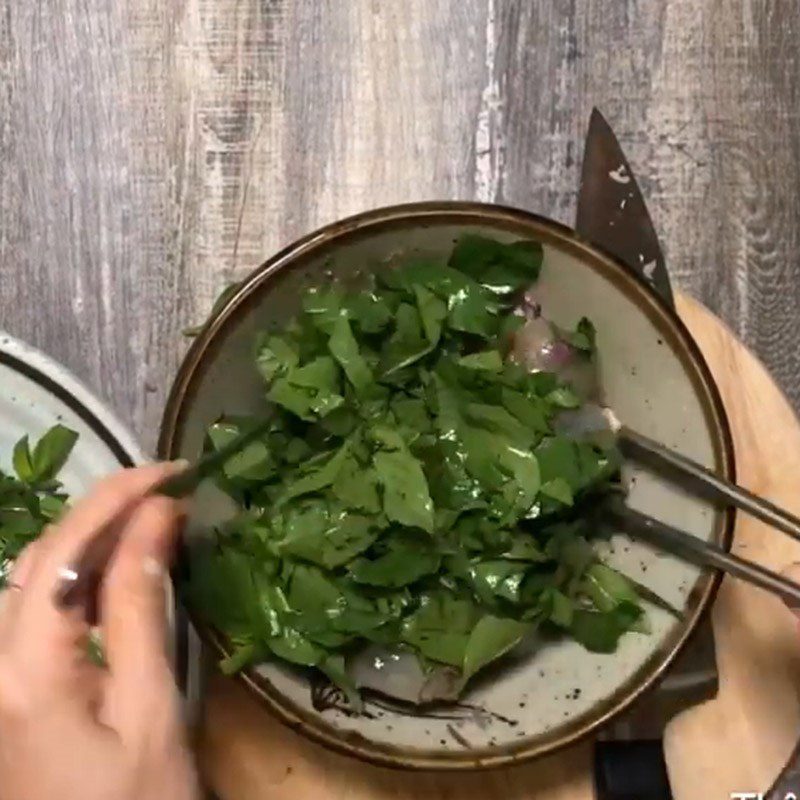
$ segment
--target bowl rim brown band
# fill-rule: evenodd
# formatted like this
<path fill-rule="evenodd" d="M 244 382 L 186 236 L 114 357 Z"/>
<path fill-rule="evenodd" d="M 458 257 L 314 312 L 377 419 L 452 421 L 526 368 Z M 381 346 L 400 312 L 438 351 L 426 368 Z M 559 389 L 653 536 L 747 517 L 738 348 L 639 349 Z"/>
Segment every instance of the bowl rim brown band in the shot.
<path fill-rule="evenodd" d="M 378 208 L 324 226 L 283 249 L 252 272 L 210 318 L 192 344 L 179 369 L 166 404 L 158 442 L 158 456 L 163 459 L 175 459 L 183 431 L 185 402 L 190 401 L 215 342 L 260 295 L 279 272 L 336 246 L 341 237 L 361 236 L 414 223 L 425 226 L 440 224 L 491 227 L 541 241 L 570 254 L 602 274 L 637 305 L 664 334 L 692 382 L 713 438 L 717 471 L 727 480 L 735 481 L 734 447 L 730 427 L 720 393 L 701 351 L 677 313 L 643 279 L 615 257 L 581 238 L 574 230 L 540 215 L 511 207 L 460 201 L 430 201 Z M 267 678 L 251 668 L 237 676 L 284 724 L 332 750 L 382 766 L 405 769 L 454 770 L 490 768 L 516 764 L 559 750 L 590 735 L 618 715 L 661 680 L 694 633 L 717 593 L 722 576 L 718 570 L 701 575 L 690 597 L 692 605 L 683 623 L 662 644 L 612 695 L 552 733 L 537 734 L 508 745 L 457 752 L 405 748 L 375 743 L 356 733 L 342 731 L 282 695 Z M 204 642 L 219 656 L 227 655 L 224 638 L 190 613 L 192 621 Z M 734 509 L 720 511 L 714 540 L 730 550 L 735 518 Z"/>

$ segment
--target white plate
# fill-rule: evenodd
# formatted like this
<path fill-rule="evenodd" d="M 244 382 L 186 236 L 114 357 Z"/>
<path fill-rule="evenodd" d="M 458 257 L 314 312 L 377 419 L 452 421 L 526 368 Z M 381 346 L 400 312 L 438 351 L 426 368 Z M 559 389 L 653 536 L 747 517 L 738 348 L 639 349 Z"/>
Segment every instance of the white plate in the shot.
<path fill-rule="evenodd" d="M 41 352 L 0 330 L 0 470 L 10 471 L 14 444 L 27 433 L 32 443 L 57 422 L 77 432 L 79 437 L 71 454 L 59 477 L 72 500 L 78 499 L 89 491 L 96 481 L 122 468 L 143 463 L 146 459 L 132 434 L 99 399 L 68 370 Z M 172 629 L 172 603 L 168 602 L 169 625 Z M 168 591 L 171 597 L 171 585 L 168 581 Z"/>
<path fill-rule="evenodd" d="M 4 332 L 0 332 L 0 437 L 0 468 L 10 470 L 13 445 L 27 433 L 33 442 L 57 422 L 77 431 L 79 437 L 74 449 L 60 476 L 71 497 L 77 498 L 86 493 L 97 480 L 122 467 L 142 463 L 145 458 L 134 437 L 104 404 L 69 371 L 39 351 Z"/>

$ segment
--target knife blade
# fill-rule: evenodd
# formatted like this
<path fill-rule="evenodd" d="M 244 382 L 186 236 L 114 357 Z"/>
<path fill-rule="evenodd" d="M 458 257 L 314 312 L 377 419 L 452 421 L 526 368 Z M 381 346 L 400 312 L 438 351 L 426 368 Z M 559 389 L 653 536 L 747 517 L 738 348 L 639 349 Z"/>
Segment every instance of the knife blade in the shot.
<path fill-rule="evenodd" d="M 576 229 L 580 235 L 620 259 L 632 269 L 645 277 L 670 306 L 674 306 L 672 291 L 663 253 L 640 189 L 616 137 L 608 123 L 598 109 L 594 108 L 591 114 L 585 146 L 577 213 Z"/>
<path fill-rule="evenodd" d="M 595 752 L 595 779 L 600 800 L 619 800 L 635 796 L 638 800 L 670 798 L 669 785 L 663 757 L 662 737 L 667 723 L 676 713 L 717 696 L 718 674 L 711 622 L 707 618 L 701 624 L 690 643 L 657 688 L 638 701 L 631 710 L 602 733 Z M 650 283 L 668 305 L 674 309 L 674 299 L 663 253 L 640 188 L 612 129 L 597 107 L 592 112 L 586 138 L 575 230 L 588 241 L 615 256 Z"/>

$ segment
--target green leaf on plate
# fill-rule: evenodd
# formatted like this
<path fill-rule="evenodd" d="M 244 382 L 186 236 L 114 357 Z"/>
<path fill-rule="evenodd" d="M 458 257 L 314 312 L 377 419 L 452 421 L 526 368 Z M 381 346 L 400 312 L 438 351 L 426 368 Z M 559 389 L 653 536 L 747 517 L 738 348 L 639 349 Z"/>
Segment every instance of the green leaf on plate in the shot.
<path fill-rule="evenodd" d="M 465 234 L 459 239 L 449 261 L 450 266 L 470 276 L 498 295 L 504 295 L 533 284 L 538 277 L 543 259 L 543 252 L 541 244 L 531 241 L 521 241 L 510 244 L 505 244 L 490 238 L 472 234 Z"/>
<path fill-rule="evenodd" d="M 30 482 L 38 484 L 54 480 L 67 461 L 78 439 L 78 434 L 65 426 L 58 424 L 48 430 L 39 440 L 34 447 L 30 456 L 31 476 Z"/>
<path fill-rule="evenodd" d="M 347 317 L 341 316 L 335 322 L 329 341 L 329 349 L 344 371 L 353 387 L 360 393 L 364 393 L 375 382 L 370 368 L 360 352 L 358 343 L 353 334 Z"/>
<path fill-rule="evenodd" d="M 470 678 L 481 669 L 506 653 L 518 644 L 530 629 L 531 625 L 517 620 L 486 615 L 482 617 L 470 634 L 465 650 L 462 670 L 465 678 Z"/>
<path fill-rule="evenodd" d="M 360 558 L 353 561 L 349 568 L 350 574 L 357 583 L 378 587 L 397 588 L 413 583 L 423 577 L 437 572 L 441 561 L 441 556 L 425 543 L 411 537 L 394 536 L 388 543 L 384 552 L 375 558 Z"/>
<path fill-rule="evenodd" d="M 32 483 L 34 480 L 34 471 L 31 454 L 28 435 L 24 435 L 15 445 L 13 451 L 13 465 L 16 473 L 20 480 L 26 483 Z"/>
<path fill-rule="evenodd" d="M 502 358 L 497 350 L 489 350 L 463 356 L 458 361 L 459 365 L 465 368 L 497 373 L 502 372 L 503 364 Z"/>
<path fill-rule="evenodd" d="M 434 527 L 433 506 L 425 476 L 419 461 L 412 456 L 402 438 L 396 432 L 386 428 L 374 428 L 372 435 L 378 446 L 373 458 L 374 469 L 383 492 L 383 509 L 388 518 L 409 527 L 417 527 L 431 533 Z"/>

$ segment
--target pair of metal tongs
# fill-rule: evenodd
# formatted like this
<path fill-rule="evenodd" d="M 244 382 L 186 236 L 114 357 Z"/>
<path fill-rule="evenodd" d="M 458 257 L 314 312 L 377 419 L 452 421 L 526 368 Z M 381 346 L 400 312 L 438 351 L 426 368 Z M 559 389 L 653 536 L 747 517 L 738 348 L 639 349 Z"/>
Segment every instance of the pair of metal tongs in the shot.
<path fill-rule="evenodd" d="M 745 489 L 722 478 L 694 461 L 621 424 L 616 431 L 618 446 L 623 455 L 652 468 L 673 479 L 687 490 L 722 507 L 735 507 L 800 541 L 800 519 Z M 620 504 L 614 504 L 605 511 L 604 517 L 628 534 L 695 563 L 721 570 L 779 596 L 792 607 L 800 608 L 800 584 L 757 564 L 734 555 L 716 543 L 703 540 Z"/>

